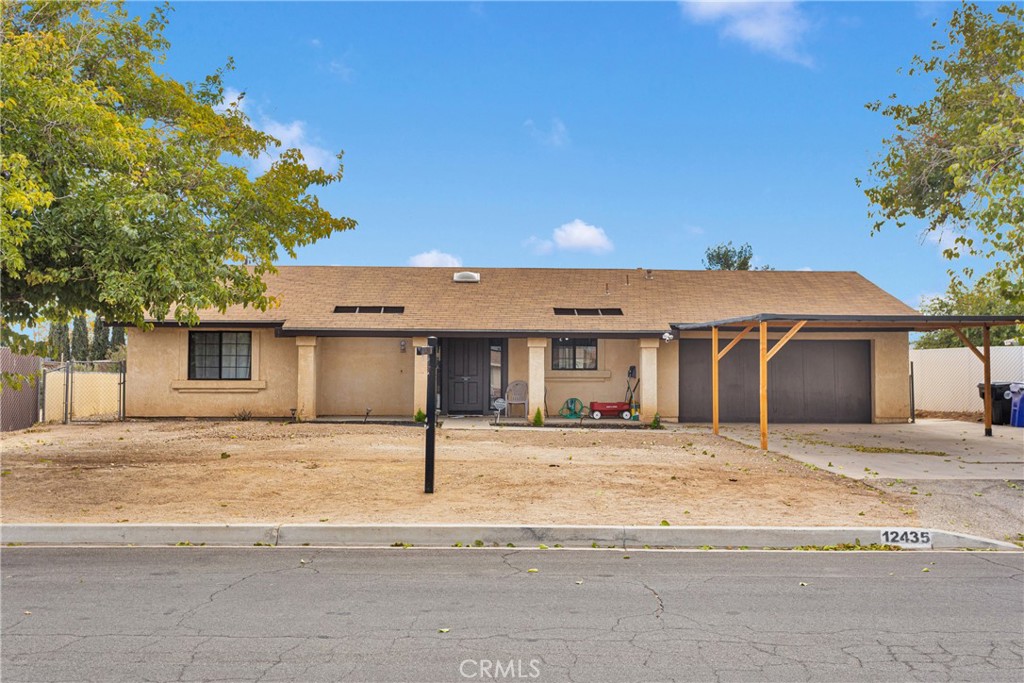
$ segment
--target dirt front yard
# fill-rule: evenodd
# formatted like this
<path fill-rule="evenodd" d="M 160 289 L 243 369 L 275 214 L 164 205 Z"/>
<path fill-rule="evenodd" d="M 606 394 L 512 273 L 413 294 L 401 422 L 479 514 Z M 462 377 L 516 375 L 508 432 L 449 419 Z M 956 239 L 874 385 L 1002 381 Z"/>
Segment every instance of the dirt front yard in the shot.
<path fill-rule="evenodd" d="M 673 525 L 912 525 L 918 520 L 910 496 L 874 490 L 861 483 L 718 437 L 681 431 L 634 431 L 491 428 L 474 430 L 442 428 L 438 431 L 436 494 L 423 495 L 423 430 L 412 427 L 339 424 L 290 424 L 259 422 L 145 421 L 96 425 L 47 426 L 5 435 L 2 442 L 2 517 L 4 522 L 234 522 L 608 524 L 657 525 L 664 519 Z"/>

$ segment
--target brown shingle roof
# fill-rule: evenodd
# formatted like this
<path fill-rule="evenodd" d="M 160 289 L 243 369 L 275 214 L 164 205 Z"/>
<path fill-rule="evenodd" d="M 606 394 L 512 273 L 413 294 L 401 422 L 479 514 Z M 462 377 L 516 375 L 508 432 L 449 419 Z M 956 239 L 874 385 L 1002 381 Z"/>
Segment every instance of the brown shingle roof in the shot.
<path fill-rule="evenodd" d="M 268 292 L 280 298 L 280 307 L 264 312 L 233 306 L 224 315 L 214 311 L 201 313 L 202 323 L 247 322 L 283 322 L 283 331 L 360 331 L 408 333 L 461 332 L 511 333 L 554 332 L 663 333 L 671 324 L 725 319 L 765 312 L 813 314 L 912 315 L 915 311 L 855 272 L 785 271 L 652 271 L 648 280 L 644 270 L 491 268 L 480 269 L 310 266 L 281 266 L 277 275 L 267 277 Z M 622 316 L 555 316 L 555 307 L 584 308 L 622 308 Z M 404 306 L 403 314 L 333 313 L 335 306 L 373 306 Z M 454 283 L 453 274 L 459 269 L 481 273 L 480 283 Z"/>

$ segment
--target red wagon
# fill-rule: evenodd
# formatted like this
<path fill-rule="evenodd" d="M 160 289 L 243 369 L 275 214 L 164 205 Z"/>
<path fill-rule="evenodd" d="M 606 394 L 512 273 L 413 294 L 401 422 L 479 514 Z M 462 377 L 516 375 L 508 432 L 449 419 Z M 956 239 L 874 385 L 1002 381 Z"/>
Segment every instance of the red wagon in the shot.
<path fill-rule="evenodd" d="M 589 404 L 590 412 L 590 417 L 594 419 L 601 419 L 602 416 L 618 414 L 622 419 L 629 420 L 633 417 L 630 408 L 629 402 L 592 402 Z"/>

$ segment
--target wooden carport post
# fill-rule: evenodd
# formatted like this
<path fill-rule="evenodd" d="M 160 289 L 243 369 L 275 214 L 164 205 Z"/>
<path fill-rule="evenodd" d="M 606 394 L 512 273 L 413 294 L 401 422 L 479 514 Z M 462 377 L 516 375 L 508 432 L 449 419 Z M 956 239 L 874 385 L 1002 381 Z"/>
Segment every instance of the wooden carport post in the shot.
<path fill-rule="evenodd" d="M 806 324 L 806 320 L 802 320 L 795 323 L 791 329 L 768 351 L 768 344 L 767 333 L 768 329 L 767 322 L 760 322 L 760 440 L 762 450 L 768 450 L 768 363 L 797 332 Z"/>
<path fill-rule="evenodd" d="M 737 345 L 741 339 L 753 329 L 754 324 L 750 324 L 745 327 L 725 348 L 719 351 L 719 332 L 717 326 L 712 326 L 712 385 L 713 413 L 713 434 L 719 435 L 719 363 L 729 351 Z"/>
<path fill-rule="evenodd" d="M 989 325 L 983 325 L 983 351 L 980 352 L 958 326 L 951 326 L 951 328 L 964 344 L 983 364 L 983 377 L 984 387 L 983 391 L 984 419 L 984 436 L 992 436 L 992 398 L 991 375 L 991 337 Z"/>
<path fill-rule="evenodd" d="M 983 380 L 985 385 L 984 390 L 985 395 L 984 402 L 984 432 L 985 436 L 992 437 L 992 422 L 993 412 L 992 399 L 991 368 L 990 327 L 986 325 L 983 328 Z"/>

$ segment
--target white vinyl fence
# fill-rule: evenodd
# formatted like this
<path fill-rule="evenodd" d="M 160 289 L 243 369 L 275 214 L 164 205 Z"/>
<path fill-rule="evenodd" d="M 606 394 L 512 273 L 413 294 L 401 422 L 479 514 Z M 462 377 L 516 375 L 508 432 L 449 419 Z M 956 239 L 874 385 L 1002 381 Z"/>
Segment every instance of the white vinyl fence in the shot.
<path fill-rule="evenodd" d="M 910 360 L 913 365 L 915 406 L 917 410 L 948 412 L 981 412 L 984 405 L 978 393 L 977 385 L 983 381 L 983 367 L 981 361 L 967 348 L 910 350 Z M 993 382 L 1024 382 L 1024 347 L 991 347 L 992 357 L 992 370 L 991 377 Z"/>

